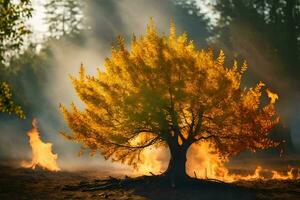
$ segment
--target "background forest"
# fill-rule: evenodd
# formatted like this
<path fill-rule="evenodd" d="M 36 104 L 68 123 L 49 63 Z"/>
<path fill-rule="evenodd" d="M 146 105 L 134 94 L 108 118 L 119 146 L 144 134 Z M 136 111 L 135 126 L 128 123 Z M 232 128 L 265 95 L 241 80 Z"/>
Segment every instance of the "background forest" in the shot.
<path fill-rule="evenodd" d="M 93 73 L 110 53 L 110 46 L 118 35 L 123 35 L 128 43 L 133 33 L 142 33 L 150 17 L 154 18 L 160 32 L 167 32 L 172 18 L 180 32 L 186 31 L 199 47 L 206 48 L 223 49 L 228 61 L 235 59 L 248 61 L 249 67 L 243 84 L 248 85 L 261 80 L 271 87 L 279 96 L 278 110 L 282 120 L 282 126 L 274 131 L 273 136 L 286 140 L 285 152 L 288 156 L 296 155 L 300 144 L 300 78 L 300 0 L 294 0 L 149 0 L 50 0 L 44 1 L 32 0 L 30 7 L 32 16 L 28 15 L 24 27 L 24 33 L 20 39 L 22 45 L 1 46 L 0 80 L 8 83 L 13 94 L 13 99 L 16 104 L 21 106 L 27 119 L 21 119 L 17 116 L 0 113 L 0 155 L 2 159 L 16 159 L 28 157 L 30 152 L 27 142 L 26 131 L 30 129 L 32 119 L 37 118 L 42 135 L 45 140 L 53 142 L 55 151 L 59 154 L 61 159 L 72 165 L 74 160 L 89 159 L 91 165 L 109 165 L 99 161 L 99 156 L 93 159 L 85 157 L 73 159 L 79 150 L 79 146 L 63 139 L 59 132 L 67 128 L 59 111 L 59 103 L 68 103 L 77 98 L 68 76 L 77 72 L 81 63 L 86 67 L 89 73 Z M 263 157 L 265 153 L 251 155 L 257 159 Z M 269 154 L 274 154 L 278 156 L 278 152 L 266 152 Z M 13 43 L 1 41 L 3 45 Z M 79 101 L 75 104 L 80 105 Z"/>

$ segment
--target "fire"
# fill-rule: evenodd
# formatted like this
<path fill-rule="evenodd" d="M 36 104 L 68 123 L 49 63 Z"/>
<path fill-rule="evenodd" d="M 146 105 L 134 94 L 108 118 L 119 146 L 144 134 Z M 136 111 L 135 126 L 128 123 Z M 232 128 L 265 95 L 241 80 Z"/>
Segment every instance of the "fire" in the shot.
<path fill-rule="evenodd" d="M 168 157 L 166 152 L 165 149 L 161 148 L 146 148 L 141 154 L 140 158 L 141 162 L 138 164 L 137 173 L 139 174 L 143 174 L 148 175 L 153 174 L 157 175 L 162 173 L 165 169 L 166 166 L 164 164 Z"/>
<path fill-rule="evenodd" d="M 136 175 L 140 175 L 161 174 L 165 169 L 165 164 L 168 156 L 165 148 L 157 146 L 155 147 L 151 147 L 151 146 L 143 149 L 141 153 L 139 155 L 139 162 L 137 165 L 137 167 L 134 172 Z M 138 146 L 145 141 L 146 141 L 153 138 L 154 136 L 147 133 L 143 134 L 142 132 L 139 136 L 134 138 L 130 141 L 132 145 L 137 146 Z"/>
<path fill-rule="evenodd" d="M 270 99 L 271 99 L 271 103 L 273 103 L 273 105 L 276 101 L 277 99 L 278 101 L 278 97 L 279 98 L 277 94 L 272 92 L 268 89 L 266 89 L 267 94 Z"/>
<path fill-rule="evenodd" d="M 287 175 L 281 175 L 276 171 L 273 170 L 271 171 L 273 175 L 272 174 L 272 179 L 276 179 L 283 180 L 293 179 L 296 178 L 296 179 L 300 178 L 298 175 L 298 177 L 294 177 L 292 172 L 293 172 L 294 169 L 292 167 L 287 173 Z"/>
<path fill-rule="evenodd" d="M 35 169 L 38 166 L 44 169 L 51 171 L 59 171 L 60 169 L 57 164 L 56 162 L 57 158 L 57 154 L 53 154 L 52 151 L 52 144 L 50 143 L 45 143 L 41 140 L 39 132 L 37 126 L 37 121 L 35 118 L 32 122 L 32 124 L 33 128 L 28 132 L 29 139 L 29 143 L 32 149 L 32 160 L 31 162 L 27 162 L 25 161 L 21 163 L 22 167 Z"/>
<path fill-rule="evenodd" d="M 287 172 L 283 173 L 273 170 L 265 169 L 258 165 L 255 170 L 251 173 L 247 175 L 235 174 L 230 173 L 228 169 L 225 165 L 228 159 L 222 158 L 218 153 L 213 150 L 213 146 L 208 142 L 201 142 L 201 144 L 193 144 L 190 148 L 187 154 L 187 160 L 186 169 L 189 176 L 202 179 L 213 179 L 220 180 L 226 182 L 231 182 L 243 180 L 270 180 L 268 179 L 285 180 L 300 179 L 300 169 L 290 168 Z M 165 148 L 161 148 L 157 149 L 153 148 L 151 149 L 149 148 L 142 152 L 141 159 L 142 163 L 138 167 L 138 173 L 149 175 L 149 173 L 158 174 L 162 173 L 166 169 L 168 160 L 168 156 L 167 152 Z"/>
<path fill-rule="evenodd" d="M 186 165 L 187 169 L 187 173 L 191 176 L 195 176 L 198 178 L 208 178 L 215 179 L 220 176 L 220 177 L 225 175 L 228 173 L 226 168 L 223 167 L 223 165 L 224 161 L 216 154 L 212 150 L 211 144 L 207 142 L 203 142 L 200 144 L 193 144 L 190 148 L 187 155 L 188 160 Z"/>
<path fill-rule="evenodd" d="M 231 174 L 228 169 L 225 165 L 228 160 L 221 157 L 218 153 L 213 151 L 213 146 L 208 142 L 202 142 L 199 146 L 195 145 L 191 147 L 190 151 L 187 156 L 188 158 L 187 169 L 187 173 L 191 176 L 197 176 L 197 178 L 210 179 L 214 179 L 221 180 L 227 182 L 232 182 L 242 180 L 263 180 L 272 179 L 283 180 L 296 179 L 300 179 L 299 170 L 292 168 L 284 174 L 279 173 L 278 171 L 274 170 L 265 169 L 258 165 L 255 170 L 252 174 L 246 175 L 235 174 Z M 293 174 L 293 171 L 298 171 L 298 175 Z M 265 176 L 266 173 L 272 176 Z"/>

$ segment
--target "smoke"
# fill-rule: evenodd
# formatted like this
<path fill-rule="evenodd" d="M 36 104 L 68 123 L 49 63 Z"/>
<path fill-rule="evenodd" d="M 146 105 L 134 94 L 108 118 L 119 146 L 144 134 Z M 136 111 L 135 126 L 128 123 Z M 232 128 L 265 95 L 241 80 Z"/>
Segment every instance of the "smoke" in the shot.
<path fill-rule="evenodd" d="M 68 77 L 70 75 L 77 75 L 79 67 L 82 62 L 86 68 L 88 74 L 95 74 L 97 68 L 103 69 L 104 59 L 110 55 L 111 45 L 116 39 L 117 35 L 122 35 L 129 45 L 133 33 L 137 36 L 145 32 L 146 26 L 152 16 L 156 23 L 159 32 L 164 33 L 168 33 L 171 19 L 173 19 L 178 28 L 178 32 L 186 31 L 197 36 L 195 40 L 199 43 L 203 45 L 208 34 L 204 23 L 200 18 L 188 14 L 188 12 L 181 7 L 176 5 L 170 0 L 164 1 L 154 0 L 150 1 L 146 0 L 127 0 L 121 1 L 114 0 L 110 1 L 90 1 L 86 11 L 88 17 L 87 22 L 90 26 L 90 30 L 84 33 L 85 41 L 83 45 L 68 42 L 53 46 L 56 67 L 52 74 L 48 84 L 49 98 L 56 109 L 59 103 L 69 105 L 72 101 L 77 105 L 82 105 L 75 93 Z M 59 150 L 64 149 L 58 154 L 62 157 L 67 157 L 69 163 L 72 162 L 74 167 L 74 161 L 78 160 L 77 164 L 87 165 L 76 157 L 72 156 L 77 149 L 69 142 L 56 135 L 57 136 L 51 138 Z M 111 165 L 110 162 L 104 162 L 103 158 L 97 155 L 96 158 L 88 158 L 87 162 L 91 163 L 94 162 L 106 166 L 116 166 L 116 164 Z M 47 130 L 53 133 L 63 130 L 67 130 L 65 126 L 61 129 L 57 129 L 57 127 L 48 127 Z M 44 121 L 43 124 L 48 125 Z M 65 152 L 69 152 L 67 156 Z M 64 162 L 67 159 L 63 158 Z"/>
<path fill-rule="evenodd" d="M 280 117 L 283 124 L 291 129 L 292 143 L 293 141 L 295 147 L 299 146 L 300 133 L 298 124 L 300 123 L 299 118 L 300 120 L 299 113 L 300 107 L 299 103 L 300 97 L 300 91 L 297 87 L 299 80 L 295 80 L 290 77 L 286 63 L 283 62 L 275 47 L 266 35 L 255 29 L 251 24 L 244 20 L 235 20 L 228 28 L 228 41 L 221 40 L 217 44 L 218 48 L 223 48 L 227 56 L 239 59 L 246 59 L 249 67 L 245 76 L 244 85 L 252 85 L 256 83 L 260 80 L 266 83 L 266 84 L 271 90 L 279 95 L 279 99 L 277 106 Z"/>
<path fill-rule="evenodd" d="M 27 139 L 26 132 L 31 129 L 31 121 L 33 117 L 37 119 L 42 140 L 53 143 L 53 151 L 59 155 L 58 164 L 63 170 L 72 170 L 92 168 L 116 168 L 118 171 L 123 170 L 128 173 L 131 169 L 125 166 L 107 161 L 99 154 L 93 157 L 89 157 L 89 151 L 80 157 L 77 156 L 81 145 L 65 139 L 58 133 L 61 131 L 70 131 L 64 121 L 58 107 L 60 103 L 68 105 L 73 101 L 76 105 L 83 106 L 78 98 L 69 79 L 69 75 L 77 75 L 81 62 L 86 68 L 88 74 L 95 74 L 97 68 L 103 69 L 104 58 L 110 55 L 111 45 L 116 39 L 118 35 L 124 36 L 128 45 L 133 34 L 137 36 L 145 32 L 146 26 L 152 16 L 160 33 L 168 33 L 169 29 L 170 21 L 174 20 L 179 33 L 187 31 L 197 44 L 204 47 L 206 43 L 205 39 L 208 35 L 205 22 L 195 15 L 190 15 L 186 9 L 174 4 L 172 0 L 161 1 L 159 0 L 125 0 L 121 1 L 115 0 L 88 1 L 86 12 L 88 30 L 85 30 L 80 36 L 80 41 L 70 38 L 50 42 L 50 57 L 37 66 L 46 72 L 44 77 L 39 80 L 35 80 L 32 73 L 24 74 L 18 78 L 21 83 L 23 92 L 26 96 L 24 100 L 34 107 L 27 111 L 27 120 L 22 121 L 13 117 L 9 117 L 2 121 L 0 139 L 1 146 L 0 153 L 2 159 L 22 160 L 26 159 L 30 159 L 30 147 Z M 168 159 L 164 158 L 157 158 L 158 162 Z"/>
<path fill-rule="evenodd" d="M 89 0 L 85 11 L 89 28 L 82 33 L 81 42 L 73 39 L 62 39 L 51 43 L 50 48 L 52 53 L 51 62 L 46 66 L 39 66 L 43 68 L 49 67 L 41 85 L 43 98 L 39 96 L 40 92 L 32 85 L 27 83 L 32 83 L 31 74 L 24 76 L 21 81 L 24 85 L 27 100 L 35 105 L 35 110 L 30 112 L 27 120 L 23 121 L 13 118 L 9 118 L 1 123 L 0 146 L 0 154 L 2 158 L 23 160 L 30 157 L 30 149 L 27 139 L 26 133 L 31 127 L 31 121 L 33 117 L 38 119 L 42 141 L 53 143 L 53 151 L 59 155 L 58 165 L 64 170 L 74 170 L 92 168 L 114 168 L 119 171 L 130 172 L 130 168 L 125 166 L 107 161 L 99 154 L 93 157 L 88 156 L 89 152 L 80 157 L 77 156 L 81 145 L 65 139 L 58 132 L 63 131 L 70 131 L 66 125 L 58 108 L 59 102 L 67 106 L 73 101 L 76 105 L 83 106 L 76 94 L 70 81 L 69 75 L 77 75 L 81 62 L 86 68 L 88 74 L 95 74 L 97 68 L 103 69 L 104 59 L 110 55 L 111 44 L 115 41 L 118 35 L 124 36 L 128 45 L 133 33 L 138 36 L 144 32 L 149 19 L 153 17 L 160 33 L 168 33 L 170 21 L 173 18 L 179 33 L 186 31 L 199 47 L 203 48 L 207 47 L 206 40 L 210 35 L 205 21 L 195 14 L 189 14 L 188 10 L 176 4 L 171 0 L 109 0 L 99 0 L 95 1 Z M 231 34 L 234 52 L 240 52 L 247 60 L 249 64 L 249 70 L 246 76 L 251 77 L 246 80 L 246 85 L 252 85 L 258 80 L 263 80 L 274 92 L 279 93 L 279 110 L 284 122 L 291 127 L 294 144 L 300 144 L 300 138 L 298 134 L 300 130 L 299 125 L 300 118 L 298 114 L 300 110 L 299 102 L 300 96 L 290 79 L 286 76 L 280 60 L 277 55 L 261 46 L 261 35 L 252 35 L 253 31 L 248 27 L 238 24 L 232 28 Z M 169 158 L 168 153 L 157 150 L 159 154 L 152 154 L 154 158 L 145 158 L 144 167 L 150 171 L 146 166 L 155 167 L 162 166 L 155 173 L 161 172 L 166 166 L 162 164 L 167 162 Z M 226 44 L 219 44 L 218 48 L 223 48 L 229 53 L 232 49 Z M 268 40 L 263 38 L 264 44 Z M 190 163 L 198 161 L 193 159 Z"/>

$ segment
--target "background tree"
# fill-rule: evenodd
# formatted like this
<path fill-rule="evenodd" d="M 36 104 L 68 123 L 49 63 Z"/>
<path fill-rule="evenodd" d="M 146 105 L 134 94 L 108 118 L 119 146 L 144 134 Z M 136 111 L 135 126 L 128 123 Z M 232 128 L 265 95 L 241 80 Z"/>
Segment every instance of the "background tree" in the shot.
<path fill-rule="evenodd" d="M 32 9 L 30 0 L 21 0 L 17 1 L 7 0 L 0 0 L 0 61 L 3 62 L 7 59 L 11 57 L 14 53 L 20 49 L 23 44 L 24 40 L 24 36 L 30 33 L 30 30 L 25 21 L 31 17 Z"/>
<path fill-rule="evenodd" d="M 212 9 L 211 4 L 212 4 L 211 0 L 205 0 L 201 1 L 201 4 L 195 0 L 173 0 L 175 4 L 181 6 L 189 15 L 193 15 L 198 17 L 198 18 L 202 20 L 206 23 L 205 26 L 207 30 L 208 30 L 210 34 L 209 36 L 213 36 L 215 34 L 215 30 L 213 30 L 217 28 L 215 21 L 217 19 L 214 19 L 219 11 L 216 9 Z"/>
<path fill-rule="evenodd" d="M 5 80 L 8 84 L 10 88 L 13 88 L 14 97 L 14 101 L 22 104 L 22 108 L 26 114 L 29 119 L 35 117 L 42 111 L 46 108 L 46 109 L 50 109 L 49 101 L 44 92 L 47 88 L 48 80 L 47 76 L 52 73 L 55 65 L 51 50 L 48 44 L 45 43 L 43 49 L 37 53 L 35 44 L 30 45 L 22 54 L 17 57 L 13 57 L 10 61 L 8 67 L 4 66 L 0 66 L 0 80 Z M 4 119 L 1 119 L 1 122 L 7 118 L 4 115 Z M 9 121 L 13 119 L 8 118 Z"/>
<path fill-rule="evenodd" d="M 30 30 L 26 24 L 26 20 L 31 17 L 32 9 L 30 0 L 10 1 L 12 0 L 0 0 L 0 64 L 3 70 L 3 64 L 8 62 L 8 58 L 9 59 L 22 47 L 24 40 L 24 36 L 30 33 Z M 14 113 L 23 119 L 25 117 L 22 109 L 13 102 L 11 93 L 9 85 L 5 82 L 0 82 L 0 112 Z"/>
<path fill-rule="evenodd" d="M 218 0 L 215 4 L 211 5 L 220 12 L 221 17 L 218 25 L 222 27 L 221 32 L 219 32 L 221 40 L 227 42 L 227 46 L 231 46 L 233 44 L 228 44 L 232 35 L 229 29 L 234 26 L 244 25 L 251 28 L 252 35 L 261 34 L 263 37 L 260 48 L 268 49 L 271 44 L 271 52 L 268 52 L 266 56 L 273 54 L 280 58 L 286 69 L 287 74 L 297 80 L 298 80 L 297 74 L 299 74 L 300 70 L 299 66 L 300 62 L 300 0 L 252 0 L 248 1 L 232 0 Z M 243 26 L 240 26 L 239 28 L 243 29 Z M 280 33 L 280 37 L 277 33 Z"/>
<path fill-rule="evenodd" d="M 17 115 L 17 116 L 21 118 L 25 118 L 25 116 L 20 106 L 18 106 L 13 102 L 12 98 L 12 94 L 10 90 L 10 88 L 8 84 L 4 82 L 1 82 L 0 85 L 0 112 L 3 112 L 11 114 L 13 113 Z"/>
<path fill-rule="evenodd" d="M 147 29 L 147 34 L 138 39 L 133 38 L 129 52 L 125 47 L 124 40 L 120 37 L 117 44 L 113 46 L 111 58 L 107 58 L 105 64 L 105 71 L 99 71 L 97 76 L 87 76 L 82 66 L 79 78 L 72 77 L 72 81 L 78 95 L 85 104 L 85 109 L 81 111 L 73 103 L 70 111 L 62 106 L 62 111 L 69 126 L 74 131 L 72 135 L 62 133 L 68 138 L 82 143 L 83 148 L 90 148 L 94 154 L 98 149 L 106 159 L 110 158 L 114 161 L 124 162 L 135 166 L 139 161 L 139 154 L 147 147 L 167 146 L 171 156 L 169 165 L 166 172 L 176 183 L 186 177 L 185 167 L 187 150 L 192 144 L 204 141 L 210 141 L 223 156 L 230 156 L 242 151 L 268 148 L 277 144 L 268 138 L 268 134 L 272 127 L 278 123 L 274 106 L 276 95 L 270 92 L 271 101 L 265 105 L 261 104 L 260 100 L 263 83 L 258 83 L 255 87 L 242 89 L 240 85 L 241 77 L 246 68 L 246 63 L 239 69 L 236 61 L 230 69 L 224 66 L 224 56 L 223 52 L 215 59 L 212 51 L 197 50 L 192 41 L 188 40 L 187 34 L 176 35 L 175 27 L 172 23 L 169 36 L 159 36 L 152 21 Z"/>
<path fill-rule="evenodd" d="M 46 23 L 48 24 L 49 28 L 50 36 L 53 37 L 58 37 L 62 36 L 66 34 L 78 34 L 83 27 L 83 9 L 84 5 L 83 1 L 77 0 L 50 0 L 45 4 L 46 14 Z"/>

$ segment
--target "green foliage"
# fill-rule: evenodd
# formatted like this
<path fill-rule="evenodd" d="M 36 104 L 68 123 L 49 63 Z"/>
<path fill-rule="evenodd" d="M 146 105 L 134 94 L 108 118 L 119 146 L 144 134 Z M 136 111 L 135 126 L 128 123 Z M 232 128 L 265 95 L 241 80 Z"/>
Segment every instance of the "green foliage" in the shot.
<path fill-rule="evenodd" d="M 52 53 L 50 49 L 46 43 L 42 51 L 37 54 L 35 46 L 29 46 L 27 50 L 21 55 L 14 57 L 10 60 L 9 67 L 4 66 L 0 66 L 0 80 L 4 80 L 13 90 L 14 95 L 13 96 L 14 101 L 22 105 L 22 108 L 26 114 L 26 117 L 30 118 L 35 116 L 45 109 L 49 109 L 52 105 L 49 105 L 49 97 L 50 96 L 46 97 L 45 93 L 47 86 L 47 77 L 52 71 L 54 65 L 52 61 L 53 61 Z"/>
<path fill-rule="evenodd" d="M 0 0 L 0 62 L 4 62 L 11 57 L 14 53 L 20 49 L 24 42 L 24 36 L 31 32 L 26 24 L 26 20 L 31 17 L 32 11 L 30 0 L 21 0 L 17 1 L 9 0 Z"/>
<path fill-rule="evenodd" d="M 12 98 L 12 94 L 10 88 L 8 84 L 4 82 L 1 82 L 0 85 L 0 112 L 3 112 L 11 114 L 15 114 L 19 117 L 23 119 L 25 119 L 25 116 L 23 111 L 20 106 L 16 105 L 13 101 Z"/>
<path fill-rule="evenodd" d="M 219 25 L 225 27 L 220 34 L 222 39 L 225 41 L 230 41 L 231 36 L 230 31 L 231 25 L 244 25 L 250 28 L 254 34 L 258 33 L 264 36 L 265 40 L 269 41 L 272 46 L 272 52 L 268 53 L 276 54 L 284 62 L 287 72 L 293 77 L 297 79 L 300 71 L 299 64 L 300 66 L 300 0 L 246 0 L 218 0 L 214 6 L 221 14 L 221 20 Z M 267 44 L 260 48 L 268 48 Z M 242 27 L 236 27 L 237 29 Z"/>
<path fill-rule="evenodd" d="M 30 31 L 26 24 L 26 20 L 31 17 L 32 9 L 30 0 L 21 0 L 17 1 L 7 0 L 0 0 L 0 63 L 2 70 L 6 67 L 3 66 L 4 63 L 8 63 L 10 58 L 15 55 L 18 50 L 20 49 L 24 42 L 24 36 L 29 34 Z M 0 112 L 5 112 L 10 114 L 14 113 L 21 118 L 25 118 L 24 112 L 22 110 L 20 106 L 15 105 L 12 99 L 12 96 L 9 85 L 5 82 L 0 82 Z"/>

